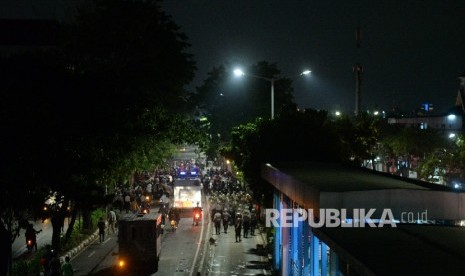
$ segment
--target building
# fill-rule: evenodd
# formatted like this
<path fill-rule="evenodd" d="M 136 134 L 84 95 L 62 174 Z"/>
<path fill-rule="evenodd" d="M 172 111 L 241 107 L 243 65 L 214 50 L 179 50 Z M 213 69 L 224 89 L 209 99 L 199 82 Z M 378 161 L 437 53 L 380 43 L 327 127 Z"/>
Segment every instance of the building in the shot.
<path fill-rule="evenodd" d="M 281 217 L 277 219 L 279 226 L 274 228 L 274 254 L 273 266 L 279 275 L 448 275 L 461 275 L 465 269 L 465 229 L 458 226 L 465 217 L 465 194 L 448 188 L 421 181 L 399 177 L 364 169 L 336 164 L 308 163 L 280 163 L 262 165 L 262 177 L 274 187 L 274 208 L 282 212 L 286 209 L 292 209 L 295 215 L 288 218 Z M 330 226 L 327 219 L 323 220 L 324 213 L 329 210 L 339 210 L 341 220 L 353 227 Z M 360 210 L 366 210 L 366 214 L 375 208 L 371 217 L 375 226 L 385 225 L 379 228 L 371 227 L 369 220 L 362 219 Z M 298 217 L 305 210 L 314 210 L 315 216 L 321 220 Z M 292 227 L 284 227 L 283 219 L 290 223 Z M 314 226 L 317 221 L 324 225 Z M 384 216 L 390 212 L 392 216 Z M 341 216 L 346 211 L 346 217 Z"/>
<path fill-rule="evenodd" d="M 465 107 L 464 103 L 465 97 L 465 71 L 458 77 L 459 81 L 459 89 L 457 94 L 455 106 L 448 111 L 441 115 L 429 116 L 427 110 L 429 105 L 424 105 L 421 107 L 425 110 L 424 115 L 413 117 L 388 118 L 388 123 L 401 125 L 407 127 L 417 127 L 423 129 L 435 129 L 454 132 L 463 130 L 463 116 L 465 113 Z"/>
<path fill-rule="evenodd" d="M 397 124 L 402 125 L 406 127 L 416 127 L 422 129 L 437 129 L 445 131 L 458 131 L 462 130 L 463 126 L 463 119 L 462 114 L 455 114 L 451 113 L 449 114 L 434 116 L 408 117 L 404 118 L 388 118 L 388 124 Z"/>

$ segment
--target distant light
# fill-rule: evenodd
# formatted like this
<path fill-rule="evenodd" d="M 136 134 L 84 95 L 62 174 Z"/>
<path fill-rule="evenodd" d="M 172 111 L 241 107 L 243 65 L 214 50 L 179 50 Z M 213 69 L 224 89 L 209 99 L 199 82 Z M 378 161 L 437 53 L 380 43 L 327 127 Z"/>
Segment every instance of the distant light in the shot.
<path fill-rule="evenodd" d="M 303 75 L 307 75 L 311 73 L 311 71 L 310 70 L 306 70 L 301 73 Z"/>
<path fill-rule="evenodd" d="M 340 111 L 336 111 L 335 114 L 336 116 L 340 116 L 341 114 L 341 112 Z"/>
<path fill-rule="evenodd" d="M 459 188 L 459 184 L 454 184 L 454 188 L 457 188 L 455 189 Z"/>
<path fill-rule="evenodd" d="M 456 115 L 452 114 L 451 114 L 447 116 L 448 120 L 455 120 L 456 119 Z"/>
<path fill-rule="evenodd" d="M 225 161 L 227 162 L 225 163 L 230 164 L 230 161 L 228 160 Z"/>
<path fill-rule="evenodd" d="M 374 115 L 376 116 L 380 113 L 378 111 L 374 111 Z"/>
<path fill-rule="evenodd" d="M 233 72 L 235 76 L 239 77 L 245 75 L 245 73 L 240 69 L 235 69 Z"/>
<path fill-rule="evenodd" d="M 454 133 L 450 133 L 449 135 L 449 139 L 450 137 L 451 139 L 456 137 L 456 134 Z"/>

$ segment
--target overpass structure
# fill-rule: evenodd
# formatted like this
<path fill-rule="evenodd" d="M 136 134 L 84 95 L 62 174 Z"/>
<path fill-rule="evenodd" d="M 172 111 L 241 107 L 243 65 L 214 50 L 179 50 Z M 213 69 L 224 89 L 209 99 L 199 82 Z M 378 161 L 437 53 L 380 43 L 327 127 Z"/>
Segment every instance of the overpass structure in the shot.
<path fill-rule="evenodd" d="M 281 275 L 459 275 L 465 273 L 465 228 L 460 226 L 465 218 L 465 193 L 447 187 L 339 164 L 311 163 L 278 163 L 262 165 L 262 177 L 274 187 L 274 208 L 282 215 L 275 220 L 273 268 Z M 328 215 L 333 216 L 328 221 Z"/>

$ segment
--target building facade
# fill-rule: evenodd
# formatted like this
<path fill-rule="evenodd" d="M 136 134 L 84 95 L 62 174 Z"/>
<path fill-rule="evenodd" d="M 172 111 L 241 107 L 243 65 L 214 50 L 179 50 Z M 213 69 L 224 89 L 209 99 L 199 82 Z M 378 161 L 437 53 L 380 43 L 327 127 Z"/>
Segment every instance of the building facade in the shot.
<path fill-rule="evenodd" d="M 405 127 L 414 127 L 422 129 L 436 129 L 446 131 L 451 131 L 455 132 L 463 130 L 463 116 L 465 113 L 465 107 L 464 103 L 465 97 L 465 72 L 458 76 L 459 83 L 459 87 L 456 98 L 455 106 L 448 111 L 441 115 L 430 116 L 426 115 L 411 117 L 388 118 L 388 123 L 401 125 Z M 427 115 L 428 112 L 425 111 Z"/>
<path fill-rule="evenodd" d="M 277 217 L 274 229 L 274 239 L 273 268 L 281 275 L 454 275 L 449 273 L 465 271 L 465 239 L 461 238 L 465 233 L 464 228 L 456 226 L 465 218 L 465 194 L 425 182 L 397 177 L 372 171 L 335 164 L 295 163 L 282 163 L 280 164 L 267 164 L 262 167 L 262 177 L 274 187 L 274 209 L 282 212 L 291 209 L 294 215 Z M 345 210 L 347 215 L 339 217 L 345 225 L 330 227 L 324 215 L 329 210 L 339 210 L 340 214 Z M 306 210 L 314 210 L 314 218 L 299 217 Z M 366 214 L 373 209 L 369 220 L 360 215 L 360 210 L 365 210 Z M 448 263 L 446 268 L 441 262 Z M 286 221 L 292 226 L 285 226 Z M 387 211 L 392 215 L 386 216 Z"/>

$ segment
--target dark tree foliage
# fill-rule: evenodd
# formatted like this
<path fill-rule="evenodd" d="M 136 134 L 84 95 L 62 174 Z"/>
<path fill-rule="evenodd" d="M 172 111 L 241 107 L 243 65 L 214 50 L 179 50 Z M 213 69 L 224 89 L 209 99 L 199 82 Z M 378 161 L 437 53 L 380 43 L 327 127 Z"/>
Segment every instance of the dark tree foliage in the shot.
<path fill-rule="evenodd" d="M 73 67 L 75 71 L 89 74 L 97 78 L 107 86 L 107 99 L 123 97 L 126 105 L 141 108 L 156 105 L 167 105 L 171 108 L 178 108 L 182 106 L 186 96 L 183 86 L 191 81 L 194 75 L 195 65 L 191 55 L 185 52 L 190 46 L 184 33 L 180 32 L 178 26 L 159 7 L 158 1 L 152 0 L 96 0 L 92 10 L 82 10 L 70 35 L 72 43 L 67 44 Z"/>
<path fill-rule="evenodd" d="M 358 166 L 365 160 L 372 160 L 380 153 L 380 149 L 377 146 L 383 136 L 390 132 L 392 128 L 387 125 L 385 121 L 375 116 L 372 116 L 366 113 L 362 113 L 360 116 L 354 117 L 342 116 L 333 121 L 338 134 L 341 137 L 343 156 L 348 156 L 351 158 L 347 160 Z"/>
<path fill-rule="evenodd" d="M 65 71 L 48 55 L 43 53 L 10 57 L 11 58 L 1 60 L 1 74 L 5 77 L 2 83 L 1 104 L 2 115 L 0 120 L 5 131 L 8 135 L 1 135 L 2 153 L 1 157 L 2 181 L 6 190 L 6 195 L 10 191 L 14 196 L 11 200 L 17 200 L 16 196 L 21 194 L 23 199 L 15 204 L 35 203 L 43 198 L 44 194 L 48 193 L 48 188 L 60 184 L 64 164 L 61 162 L 59 150 L 62 146 L 64 134 L 63 130 L 66 126 L 66 121 L 60 111 L 65 109 L 63 91 L 67 76 Z M 7 206 L 13 206 L 6 200 L 1 200 Z"/>
<path fill-rule="evenodd" d="M 32 54 L 26 54 L 0 59 L 0 73 L 2 77 L 2 92 L 0 96 L 0 109 L 2 113 L 0 117 L 0 122 L 6 135 L 2 135 L 0 139 L 1 154 L 0 159 L 0 184 L 2 188 L 0 195 L 0 210 L 1 228 L 5 227 L 10 238 L 10 245 L 18 235 L 23 219 L 31 219 L 40 216 L 39 212 L 51 190 L 56 190 L 59 186 L 63 186 L 62 192 L 68 187 L 63 177 L 65 161 L 61 159 L 64 134 L 63 130 L 66 126 L 65 119 L 60 112 L 64 107 L 65 101 L 62 93 L 68 78 L 66 71 L 61 68 L 59 59 L 45 53 L 41 52 Z M 3 247 L 1 251 L 9 252 L 11 258 L 11 246 L 9 250 Z"/>
<path fill-rule="evenodd" d="M 408 176 L 409 170 L 417 171 L 419 178 L 425 180 L 429 180 L 428 177 L 436 174 L 435 171 L 439 170 L 442 177 L 443 175 L 442 171 L 448 168 L 454 168 L 449 161 L 451 156 L 455 154 L 453 145 L 440 131 L 432 129 L 406 128 L 400 128 L 384 136 L 381 141 L 386 153 L 390 160 L 395 160 L 396 163 L 399 159 L 407 161 L 407 166 L 401 168 L 396 173 Z M 411 168 L 412 158 L 417 158 L 420 160 L 418 168 Z"/>
<path fill-rule="evenodd" d="M 340 138 L 333 125 L 327 118 L 326 112 L 322 111 L 307 110 L 304 112 L 291 112 L 283 113 L 274 120 L 268 120 L 258 119 L 253 123 L 244 124 L 234 128 L 231 135 L 231 141 L 228 149 L 222 153 L 234 160 L 238 166 L 244 173 L 246 180 L 253 185 L 253 189 L 260 194 L 265 193 L 266 188 L 260 178 L 260 168 L 261 164 L 266 163 L 294 161 L 297 162 L 338 162 L 348 157 L 341 155 L 342 144 Z"/>
<path fill-rule="evenodd" d="M 43 206 L 46 196 L 52 194 L 56 196 L 57 202 L 51 206 L 51 217 L 54 230 L 53 247 L 60 249 L 59 229 L 63 222 L 69 202 L 73 208 L 81 208 L 86 215 L 99 205 L 106 204 L 105 186 L 126 181 L 135 171 L 151 169 L 170 155 L 173 144 L 183 142 L 195 142 L 203 137 L 197 129 L 191 127 L 191 121 L 179 111 L 185 110 L 185 94 L 183 87 L 192 79 L 195 66 L 191 56 L 185 52 L 189 45 L 185 37 L 167 15 L 161 11 L 156 1 L 96 0 L 93 9 L 81 12 L 77 22 L 63 27 L 63 44 L 49 50 L 9 57 L 1 60 L 0 69 L 3 77 L 1 99 L 1 122 L 6 134 L 1 136 L 0 180 L 4 191 L 1 195 L 0 212 L 3 224 L 11 210 L 19 211 L 36 210 Z M 12 214 L 17 218 L 24 214 Z"/>

